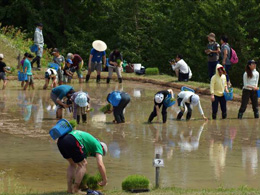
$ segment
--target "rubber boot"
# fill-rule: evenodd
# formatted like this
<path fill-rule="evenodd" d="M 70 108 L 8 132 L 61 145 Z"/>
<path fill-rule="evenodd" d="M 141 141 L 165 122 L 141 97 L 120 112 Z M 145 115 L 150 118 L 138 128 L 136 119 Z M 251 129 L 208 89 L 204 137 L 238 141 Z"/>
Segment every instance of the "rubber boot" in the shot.
<path fill-rule="evenodd" d="M 106 83 L 109 84 L 110 82 L 110 78 L 107 78 L 107 79 Z"/>
<path fill-rule="evenodd" d="M 238 113 L 238 119 L 242 119 L 243 115 L 243 113 Z"/>
<path fill-rule="evenodd" d="M 83 113 L 82 118 L 83 123 L 86 123 L 87 119 L 87 115 L 85 113 L 84 115 Z"/>
<path fill-rule="evenodd" d="M 100 83 L 100 75 L 97 75 L 96 79 L 96 83 Z"/>
<path fill-rule="evenodd" d="M 86 82 L 88 82 L 90 78 L 90 75 L 87 74 L 86 77 Z"/>
<path fill-rule="evenodd" d="M 122 83 L 122 78 L 118 78 L 119 83 Z"/>
<path fill-rule="evenodd" d="M 80 122 L 80 115 L 77 115 L 77 124 L 81 123 Z"/>
<path fill-rule="evenodd" d="M 167 119 L 167 114 L 164 114 L 162 115 L 163 123 L 166 123 Z"/>
<path fill-rule="evenodd" d="M 186 116 L 186 120 L 190 120 L 192 113 L 190 112 L 188 112 Z"/>
<path fill-rule="evenodd" d="M 215 120 L 216 120 L 216 114 L 213 113 L 212 115 L 212 119 Z"/>
<path fill-rule="evenodd" d="M 148 123 L 152 123 L 153 118 L 151 113 L 148 120 Z"/>
<path fill-rule="evenodd" d="M 183 112 L 180 111 L 177 116 L 177 120 L 181 120 L 182 116 L 183 116 Z"/>
<path fill-rule="evenodd" d="M 222 119 L 226 119 L 227 117 L 227 113 L 222 113 Z"/>
<path fill-rule="evenodd" d="M 259 118 L 259 112 L 254 112 L 254 116 L 255 118 Z"/>

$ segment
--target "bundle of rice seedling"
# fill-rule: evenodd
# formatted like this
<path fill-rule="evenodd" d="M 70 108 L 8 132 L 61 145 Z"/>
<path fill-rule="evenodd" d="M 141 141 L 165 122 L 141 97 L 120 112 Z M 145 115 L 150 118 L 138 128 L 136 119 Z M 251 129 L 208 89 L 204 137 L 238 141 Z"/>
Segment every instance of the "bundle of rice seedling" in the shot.
<path fill-rule="evenodd" d="M 100 111 L 104 113 L 110 110 L 111 110 L 111 104 L 108 104 L 100 108 Z"/>

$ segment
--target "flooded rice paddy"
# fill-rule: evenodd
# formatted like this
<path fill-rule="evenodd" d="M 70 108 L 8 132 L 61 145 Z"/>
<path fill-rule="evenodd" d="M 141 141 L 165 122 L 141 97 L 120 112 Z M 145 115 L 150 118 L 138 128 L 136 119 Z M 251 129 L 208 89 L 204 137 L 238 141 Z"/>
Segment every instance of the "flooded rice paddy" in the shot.
<path fill-rule="evenodd" d="M 107 170 L 108 182 L 106 189 L 121 188 L 121 181 L 130 174 L 141 174 L 147 176 L 153 185 L 155 181 L 155 169 L 152 164 L 156 152 L 164 159 L 165 167 L 160 170 L 160 184 L 164 187 L 200 188 L 231 187 L 237 187 L 243 185 L 247 185 L 251 187 L 259 187 L 260 174 L 258 157 L 260 149 L 259 120 L 253 119 L 253 114 L 250 104 L 242 120 L 236 120 L 239 103 L 228 102 L 228 119 L 204 122 L 201 117 L 197 108 L 193 110 L 192 120 L 188 122 L 175 120 L 178 110 L 177 104 L 168 109 L 168 118 L 166 124 L 158 123 L 155 118 L 153 125 L 146 122 L 153 107 L 153 94 L 162 89 L 168 89 L 161 86 L 126 81 L 121 85 L 113 82 L 109 85 L 92 83 L 88 84 L 73 84 L 76 90 L 87 91 L 91 98 L 91 106 L 96 110 L 88 115 L 87 124 L 80 124 L 77 129 L 87 131 L 107 143 L 109 152 L 104 161 Z M 56 123 L 55 116 L 55 107 L 49 97 L 50 91 L 39 90 L 23 92 L 17 86 L 0 92 L 0 179 L 11 177 L 30 189 L 40 191 L 55 191 L 66 190 L 66 173 L 67 163 L 60 154 L 55 143 L 48 134 L 51 127 Z M 123 90 L 131 95 L 131 101 L 126 110 L 125 116 L 126 124 L 112 124 L 113 115 L 105 115 L 98 111 L 100 107 L 106 104 L 106 95 L 113 90 Z M 202 107 L 207 117 L 211 119 L 211 107 L 210 98 L 206 96 L 201 96 Z M 97 172 L 95 159 L 89 157 L 87 171 L 93 175 Z M 66 119 L 72 119 L 72 114 L 67 110 L 64 114 Z M 175 95 L 179 90 L 174 90 Z M 221 113 L 217 113 L 220 119 Z"/>

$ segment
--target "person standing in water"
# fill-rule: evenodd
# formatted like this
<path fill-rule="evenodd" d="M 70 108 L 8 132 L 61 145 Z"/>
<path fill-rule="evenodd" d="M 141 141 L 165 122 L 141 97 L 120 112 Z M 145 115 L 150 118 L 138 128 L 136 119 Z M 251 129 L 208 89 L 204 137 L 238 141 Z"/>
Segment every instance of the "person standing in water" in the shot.
<path fill-rule="evenodd" d="M 3 62 L 4 56 L 3 54 L 0 54 L 0 81 L 3 80 L 3 87 L 2 89 L 4 90 L 7 84 L 7 82 L 6 71 L 7 73 L 11 73 L 11 72 L 7 70 L 6 64 Z"/>
<path fill-rule="evenodd" d="M 102 69 L 102 60 L 103 62 L 103 67 L 105 67 L 106 63 L 106 54 L 105 50 L 107 49 L 107 45 L 102 41 L 101 40 L 97 40 L 92 43 L 92 45 L 93 47 L 90 52 L 88 67 L 88 72 L 86 76 L 86 82 L 88 82 L 90 78 L 91 73 L 95 70 L 96 70 L 97 74 L 96 82 L 99 83 L 100 81 L 100 76 Z"/>
<path fill-rule="evenodd" d="M 155 117 L 157 116 L 158 121 L 160 120 L 159 115 L 160 117 L 160 108 L 162 105 L 162 115 L 163 123 L 166 123 L 167 119 L 167 108 L 163 103 L 166 97 L 170 94 L 172 98 L 173 97 L 174 97 L 172 89 L 167 89 L 169 90 L 160 91 L 155 94 L 154 99 L 154 106 L 153 113 L 152 111 L 149 117 L 148 122 L 149 123 L 151 123 L 154 118 Z"/>
<path fill-rule="evenodd" d="M 217 64 L 216 68 L 216 72 L 214 76 L 211 78 L 210 87 L 211 96 L 212 106 L 212 119 L 216 119 L 217 114 L 218 110 L 218 105 L 220 102 L 220 106 L 222 111 L 222 119 L 225 119 L 227 116 L 226 101 L 224 95 L 224 89 L 227 93 L 228 91 L 226 78 L 226 74 L 225 70 L 221 64 Z"/>
<path fill-rule="evenodd" d="M 238 119 L 242 119 L 243 114 L 245 111 L 250 97 L 252 103 L 252 107 L 254 112 L 254 116 L 255 118 L 259 118 L 258 103 L 257 89 L 258 91 L 259 89 L 258 85 L 259 77 L 259 73 L 256 69 L 256 63 L 254 60 L 250 60 L 247 64 L 245 70 L 245 72 L 243 76 L 243 84 L 244 84 L 243 88 L 241 105 L 239 111 L 238 115 Z"/>

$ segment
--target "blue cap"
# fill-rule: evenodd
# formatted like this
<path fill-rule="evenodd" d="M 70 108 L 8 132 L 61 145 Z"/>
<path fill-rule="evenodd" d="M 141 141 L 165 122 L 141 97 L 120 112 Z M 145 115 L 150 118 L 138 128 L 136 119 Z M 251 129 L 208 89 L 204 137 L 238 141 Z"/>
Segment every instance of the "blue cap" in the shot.
<path fill-rule="evenodd" d="M 248 63 L 248 65 L 254 64 L 258 64 L 254 61 L 256 60 L 249 60 Z"/>
<path fill-rule="evenodd" d="M 73 64 L 72 60 L 71 59 L 67 59 L 66 62 L 72 64 Z"/>

